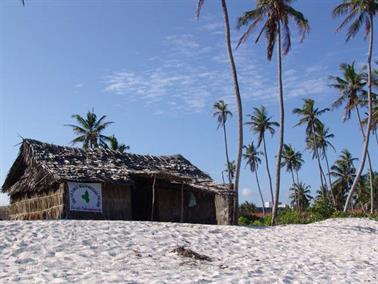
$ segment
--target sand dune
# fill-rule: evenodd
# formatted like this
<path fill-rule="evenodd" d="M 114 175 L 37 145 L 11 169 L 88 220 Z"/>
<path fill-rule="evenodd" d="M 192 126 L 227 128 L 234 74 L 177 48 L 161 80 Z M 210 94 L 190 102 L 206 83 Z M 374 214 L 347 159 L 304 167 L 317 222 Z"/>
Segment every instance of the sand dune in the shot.
<path fill-rule="evenodd" d="M 79 282 L 102 283 L 106 282 L 169 283 L 217 282 L 278 283 L 378 283 L 377 275 L 378 267 L 378 222 L 365 219 L 333 219 L 313 224 L 281 226 L 270 228 L 255 228 L 165 223 L 108 221 L 68 221 L 0 222 L 0 283 L 16 282 L 33 283 L 56 283 Z M 198 260 L 180 254 L 174 249 L 183 246 L 199 254 L 207 256 L 212 260 Z"/>

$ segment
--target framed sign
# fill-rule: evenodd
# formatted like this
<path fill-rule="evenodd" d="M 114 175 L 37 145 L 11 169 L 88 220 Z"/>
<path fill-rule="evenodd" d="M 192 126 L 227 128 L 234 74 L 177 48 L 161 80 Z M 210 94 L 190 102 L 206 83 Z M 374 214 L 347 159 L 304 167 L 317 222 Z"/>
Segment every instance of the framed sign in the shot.
<path fill-rule="evenodd" d="M 102 198 L 101 183 L 84 183 L 68 182 L 69 197 L 70 203 L 70 210 L 73 211 L 98 212 L 102 213 Z"/>

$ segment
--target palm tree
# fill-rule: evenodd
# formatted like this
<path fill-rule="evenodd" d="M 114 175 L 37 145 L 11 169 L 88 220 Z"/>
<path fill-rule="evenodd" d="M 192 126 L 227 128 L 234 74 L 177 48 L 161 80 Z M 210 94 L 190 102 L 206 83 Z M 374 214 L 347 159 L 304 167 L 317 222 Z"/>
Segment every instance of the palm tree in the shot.
<path fill-rule="evenodd" d="M 229 60 L 230 64 L 233 82 L 234 88 L 234 95 L 236 100 L 236 104 L 238 116 L 238 138 L 237 149 L 236 166 L 236 170 L 234 186 L 235 195 L 234 202 L 234 214 L 233 223 L 237 225 L 238 215 L 238 197 L 239 183 L 241 160 L 242 156 L 243 138 L 243 122 L 242 105 L 236 66 L 234 59 L 231 43 L 231 37 L 229 19 L 227 5 L 226 0 L 220 0 L 222 8 L 224 21 L 225 35 L 225 41 Z M 197 10 L 196 12 L 197 18 L 199 18 L 200 12 L 205 0 L 198 0 Z"/>
<path fill-rule="evenodd" d="M 332 186 L 334 189 L 335 200 L 335 204 L 336 208 L 341 209 L 344 204 L 348 190 L 352 183 L 355 177 L 355 173 L 356 171 L 354 166 L 354 162 L 358 158 L 353 158 L 351 154 L 348 150 L 344 149 L 341 153 L 340 157 L 331 168 L 331 172 L 330 173 L 335 179 Z"/>
<path fill-rule="evenodd" d="M 257 0 L 255 9 L 245 12 L 238 20 L 238 27 L 249 26 L 247 30 L 240 39 L 238 45 L 245 42 L 249 36 L 256 28 L 259 24 L 263 25 L 255 41 L 257 43 L 263 34 L 267 41 L 267 56 L 268 60 L 272 59 L 274 48 L 277 42 L 278 87 L 280 111 L 279 144 L 276 164 L 276 177 L 275 196 L 272 217 L 272 224 L 275 224 L 277 214 L 280 189 L 280 180 L 281 160 L 284 141 L 284 101 L 282 75 L 282 46 L 284 55 L 289 53 L 291 46 L 291 38 L 289 25 L 289 21 L 293 20 L 301 34 L 301 42 L 309 31 L 309 25 L 307 20 L 302 13 L 290 6 L 292 0 Z M 280 42 L 283 35 L 283 43 Z"/>
<path fill-rule="evenodd" d="M 131 148 L 130 147 L 125 145 L 126 144 L 120 144 L 118 140 L 115 136 L 116 135 L 111 135 L 113 136 L 109 136 L 108 139 L 105 139 L 108 141 L 110 148 L 111 149 L 115 151 L 119 151 L 119 152 L 123 153 L 127 150 Z"/>
<path fill-rule="evenodd" d="M 377 98 L 374 102 L 373 107 L 372 121 L 371 126 L 371 130 L 374 134 L 376 139 L 377 146 L 378 144 L 378 100 Z M 365 126 L 367 123 L 367 119 L 365 119 L 362 121 Z"/>
<path fill-rule="evenodd" d="M 226 123 L 228 116 L 232 117 L 232 113 L 228 109 L 228 105 L 223 102 L 225 101 L 221 100 L 217 102 L 216 102 L 213 107 L 215 111 L 213 114 L 214 117 L 217 117 L 218 122 L 218 126 L 217 128 L 218 130 L 221 126 L 223 128 L 224 140 L 225 148 L 226 160 L 226 164 L 229 164 L 230 162 L 228 151 L 227 135 L 226 130 Z M 230 189 L 232 189 L 232 183 L 230 173 L 228 176 Z"/>
<path fill-rule="evenodd" d="M 226 164 L 226 171 L 228 175 L 229 175 L 231 179 L 231 184 L 235 177 L 236 168 L 235 161 L 232 161 Z"/>
<path fill-rule="evenodd" d="M 245 150 L 245 154 L 243 154 L 243 156 L 246 161 L 246 166 L 249 166 L 251 172 L 256 174 L 255 175 L 256 180 L 258 188 L 258 189 L 262 204 L 263 215 L 265 216 L 265 208 L 264 201 L 259 181 L 258 174 L 258 167 L 260 163 L 261 165 L 261 160 L 259 156 L 263 154 L 261 151 L 258 151 L 253 142 L 247 146 L 244 146 Z"/>
<path fill-rule="evenodd" d="M 284 144 L 284 146 L 282 156 L 282 160 L 281 167 L 286 167 L 287 172 L 290 172 L 292 176 L 293 184 L 297 183 L 299 184 L 298 172 L 302 166 L 304 162 L 302 158 L 302 153 L 298 151 L 294 151 L 296 150 L 289 144 Z M 297 180 L 295 180 L 294 175 L 294 171 L 296 174 Z"/>
<path fill-rule="evenodd" d="M 65 125 L 73 128 L 74 133 L 78 135 L 77 137 L 72 140 L 72 144 L 82 143 L 82 148 L 86 149 L 90 148 L 91 149 L 99 147 L 106 147 L 106 141 L 110 138 L 101 134 L 109 125 L 114 122 L 104 122 L 106 115 L 104 115 L 99 119 L 97 121 L 97 116 L 92 109 L 92 111 L 87 111 L 86 118 L 84 118 L 78 114 L 71 115 L 77 121 L 78 125 L 69 124 Z"/>
<path fill-rule="evenodd" d="M 268 159 L 268 155 L 266 147 L 265 133 L 268 132 L 273 136 L 275 132 L 274 128 L 280 125 L 276 122 L 272 121 L 272 117 L 268 115 L 265 107 L 260 105 L 260 108 L 253 108 L 253 115 L 248 115 L 250 119 L 246 124 L 249 125 L 252 132 L 258 135 L 258 140 L 257 147 L 260 147 L 261 143 L 263 144 L 265 161 L 266 169 L 268 176 L 270 188 L 271 197 L 271 201 L 274 202 L 273 190 L 272 181 Z"/>
<path fill-rule="evenodd" d="M 309 149 L 313 150 L 316 160 L 317 158 L 320 175 L 321 186 L 323 190 L 323 196 L 326 197 L 325 186 L 323 179 L 324 174 L 321 163 L 320 159 L 319 150 L 319 146 L 317 143 L 316 134 L 316 130 L 324 124 L 320 121 L 319 116 L 330 110 L 327 108 L 321 109 L 315 108 L 315 101 L 311 99 L 305 99 L 304 103 L 302 108 L 294 108 L 293 113 L 299 115 L 300 119 L 296 126 L 302 125 L 306 125 L 307 144 Z"/>
<path fill-rule="evenodd" d="M 366 139 L 366 135 L 363 126 L 363 121 L 361 117 L 360 110 L 360 105 L 365 104 L 362 98 L 365 93 L 364 87 L 366 83 L 364 79 L 364 74 L 361 72 L 357 72 L 355 68 L 355 64 L 354 62 L 351 64 L 346 64 L 344 63 L 340 65 L 340 69 L 342 72 L 342 77 L 334 76 L 330 76 L 330 78 L 333 82 L 329 87 L 335 88 L 340 94 L 337 100 L 336 99 L 332 105 L 334 109 L 338 107 L 345 103 L 344 109 L 344 113 L 343 120 L 344 122 L 350 119 L 352 111 L 355 110 L 358 120 L 359 127 L 364 141 Z M 370 155 L 367 149 L 367 155 L 369 167 L 370 175 L 373 173 L 372 169 L 372 165 Z M 373 186 L 371 181 L 370 185 L 371 187 L 371 192 L 373 196 Z M 370 176 L 370 181 L 374 180 Z M 372 201 L 374 198 L 372 195 Z M 373 206 L 375 204 L 372 202 Z"/>
<path fill-rule="evenodd" d="M 338 28 L 340 30 L 350 23 L 351 23 L 347 32 L 346 42 L 347 41 L 356 36 L 362 26 L 364 26 L 364 32 L 365 38 L 370 35 L 367 61 L 368 69 L 368 120 L 366 133 L 364 141 L 363 153 L 361 158 L 359 167 L 349 193 L 344 207 L 344 211 L 347 211 L 352 195 L 358 184 L 358 182 L 364 168 L 365 163 L 368 150 L 371 129 L 372 115 L 372 60 L 374 28 L 374 23 L 373 18 L 378 11 L 378 4 L 376 0 L 345 0 L 333 10 L 333 16 L 336 17 L 345 15 L 346 17 Z M 373 206 L 374 202 L 371 202 L 371 210 L 374 210 Z"/>
<path fill-rule="evenodd" d="M 299 183 L 294 183 L 290 190 L 294 192 L 289 195 L 291 201 L 291 205 L 295 207 L 298 212 L 303 212 L 309 205 L 312 198 L 310 194 L 311 190 L 310 186 L 301 182 Z"/>
<path fill-rule="evenodd" d="M 330 130 L 323 125 L 321 125 L 316 129 L 316 134 L 317 144 L 321 150 L 321 155 L 324 160 L 325 158 L 327 169 L 327 173 L 330 191 L 333 202 L 335 205 L 335 201 L 332 186 L 332 182 L 330 172 L 329 160 L 328 159 L 327 150 L 329 147 L 336 151 L 335 147 L 333 145 L 329 140 L 333 138 L 334 138 L 334 134 L 330 133 Z"/>

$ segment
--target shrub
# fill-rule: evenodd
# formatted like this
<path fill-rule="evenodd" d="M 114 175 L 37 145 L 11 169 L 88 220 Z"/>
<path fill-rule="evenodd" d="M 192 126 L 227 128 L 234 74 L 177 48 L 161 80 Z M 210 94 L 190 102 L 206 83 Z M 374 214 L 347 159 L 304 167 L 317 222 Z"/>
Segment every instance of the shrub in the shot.
<path fill-rule="evenodd" d="M 254 216 L 249 217 L 245 216 L 240 216 L 238 220 L 238 224 L 244 226 L 270 226 L 271 217 L 270 216 L 266 216 L 261 218 Z"/>
<path fill-rule="evenodd" d="M 255 213 L 256 213 L 257 209 L 255 205 L 254 204 L 247 201 L 246 201 L 240 205 L 239 208 L 239 215 L 242 216 L 249 218 L 253 218 Z"/>
<path fill-rule="evenodd" d="M 317 199 L 314 203 L 310 208 L 310 212 L 316 216 L 315 218 L 320 220 L 328 218 L 332 216 L 332 215 L 335 211 L 332 205 L 329 201 L 328 199 L 322 197 L 322 198 Z"/>
<path fill-rule="evenodd" d="M 238 225 L 240 225 L 245 226 L 250 225 L 251 221 L 248 217 L 244 216 L 240 216 L 238 220 Z"/>
<path fill-rule="evenodd" d="M 307 220 L 306 222 L 305 213 L 299 213 L 296 211 L 290 208 L 286 208 L 279 212 L 279 213 L 277 217 L 277 224 L 304 224 L 309 222 Z"/>

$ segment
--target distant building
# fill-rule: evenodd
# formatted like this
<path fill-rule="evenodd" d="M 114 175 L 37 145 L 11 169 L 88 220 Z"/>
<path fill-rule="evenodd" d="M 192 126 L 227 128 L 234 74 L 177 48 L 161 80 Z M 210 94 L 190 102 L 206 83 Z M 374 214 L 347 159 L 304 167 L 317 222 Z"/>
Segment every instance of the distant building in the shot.
<path fill-rule="evenodd" d="M 25 138 L 22 143 L 19 154 L 11 168 L 2 187 L 2 191 L 10 196 L 9 218 L 14 219 L 32 220 L 37 219 L 95 219 L 118 220 L 147 220 L 215 224 L 230 224 L 232 219 L 232 207 L 235 192 L 228 190 L 225 186 L 214 183 L 210 176 L 206 174 L 193 165 L 181 155 L 163 156 L 138 155 L 103 149 L 84 150 L 77 148 L 59 146 Z"/>
<path fill-rule="evenodd" d="M 265 203 L 264 207 L 267 208 L 271 208 L 273 207 L 273 203 L 271 202 L 265 202 Z M 286 208 L 288 205 L 284 203 L 280 202 L 278 204 L 278 208 Z"/>

